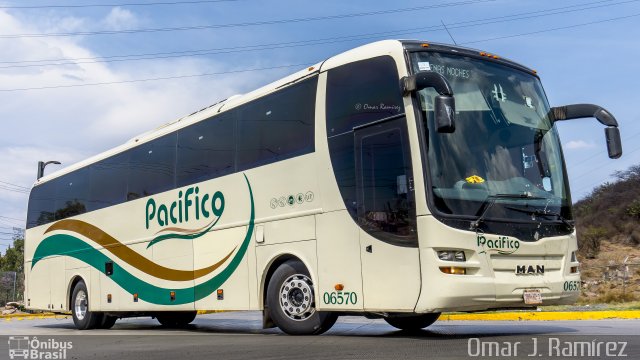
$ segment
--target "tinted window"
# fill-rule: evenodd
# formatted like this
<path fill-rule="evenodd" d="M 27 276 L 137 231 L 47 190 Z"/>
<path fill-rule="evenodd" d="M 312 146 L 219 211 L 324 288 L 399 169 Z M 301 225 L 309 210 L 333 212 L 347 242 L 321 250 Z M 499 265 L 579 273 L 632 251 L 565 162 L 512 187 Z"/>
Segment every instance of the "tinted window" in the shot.
<path fill-rule="evenodd" d="M 405 152 L 408 146 L 403 141 L 401 122 L 396 121 L 365 130 L 362 135 L 355 135 L 359 140 L 359 165 L 361 204 L 358 215 L 361 226 L 368 232 L 380 239 L 392 242 L 413 244 L 416 237 L 413 197 L 410 193 L 408 180 L 411 176 L 408 156 Z"/>
<path fill-rule="evenodd" d="M 127 184 L 129 163 L 128 158 L 129 153 L 125 152 L 111 157 L 90 166 L 90 185 L 89 189 L 90 199 L 88 206 L 88 211 L 100 209 L 109 206 L 118 204 L 125 201 L 127 192 Z"/>
<path fill-rule="evenodd" d="M 353 132 L 349 132 L 338 136 L 330 137 L 328 140 L 331 151 L 331 158 L 334 174 L 336 178 L 340 192 L 343 198 L 346 208 L 354 219 L 356 216 L 357 210 L 356 187 L 355 168 L 354 145 L 354 139 Z"/>
<path fill-rule="evenodd" d="M 227 112 L 180 130 L 178 135 L 177 185 L 179 187 L 225 175 L 234 172 L 235 143 L 234 132 L 234 118 L 232 112 Z"/>
<path fill-rule="evenodd" d="M 399 83 L 399 75 L 394 61 L 389 55 L 352 63 L 329 70 L 327 84 L 327 132 L 329 136 L 343 133 L 357 126 L 403 113 L 404 109 Z"/>
<path fill-rule="evenodd" d="M 127 200 L 132 200 L 151 195 L 171 189 L 175 187 L 175 177 L 176 133 L 172 133 L 143 144 L 129 151 L 129 174 L 128 181 Z"/>
<path fill-rule="evenodd" d="M 314 120 L 317 77 L 314 77 L 242 106 L 239 110 L 237 150 L 237 164 L 238 170 L 242 170 L 289 158 L 314 151 Z"/>
<path fill-rule="evenodd" d="M 55 188 L 53 182 L 48 182 L 35 186 L 32 190 L 30 195 L 27 219 L 27 226 L 28 228 L 48 223 L 54 221 L 55 205 Z"/>
<path fill-rule="evenodd" d="M 87 212 L 87 205 L 89 198 L 89 168 L 83 168 L 62 176 L 53 180 L 56 191 L 55 200 L 55 220 L 63 219 Z"/>

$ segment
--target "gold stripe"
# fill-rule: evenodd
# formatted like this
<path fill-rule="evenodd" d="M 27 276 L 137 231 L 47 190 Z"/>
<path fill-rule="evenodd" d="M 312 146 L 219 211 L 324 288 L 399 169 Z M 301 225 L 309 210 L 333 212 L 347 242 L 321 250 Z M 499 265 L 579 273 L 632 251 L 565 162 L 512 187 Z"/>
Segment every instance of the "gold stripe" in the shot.
<path fill-rule="evenodd" d="M 156 264 L 120 242 L 105 232 L 93 225 L 79 220 L 68 219 L 52 224 L 45 232 L 45 234 L 53 231 L 60 230 L 74 232 L 92 240 L 114 255 L 128 264 L 141 271 L 157 278 L 173 281 L 183 281 L 194 280 L 212 272 L 223 264 L 234 252 L 235 248 L 221 260 L 211 266 L 193 271 L 172 269 Z"/>
<path fill-rule="evenodd" d="M 215 218 L 212 222 L 200 228 L 191 230 L 192 229 L 187 229 L 175 227 L 171 227 L 163 229 L 155 233 L 154 235 L 156 235 L 160 233 L 169 231 L 173 232 L 186 233 L 196 233 L 202 231 L 210 226 L 216 220 Z"/>

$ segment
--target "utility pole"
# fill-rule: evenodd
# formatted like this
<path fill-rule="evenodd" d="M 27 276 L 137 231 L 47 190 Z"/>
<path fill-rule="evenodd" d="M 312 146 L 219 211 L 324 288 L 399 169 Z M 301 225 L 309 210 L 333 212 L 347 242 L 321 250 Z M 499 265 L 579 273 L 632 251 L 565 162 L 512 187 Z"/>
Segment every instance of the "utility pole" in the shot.
<path fill-rule="evenodd" d="M 17 273 L 18 272 L 14 271 L 14 276 L 13 293 L 13 301 L 17 301 L 16 294 L 16 289 L 17 277 Z"/>

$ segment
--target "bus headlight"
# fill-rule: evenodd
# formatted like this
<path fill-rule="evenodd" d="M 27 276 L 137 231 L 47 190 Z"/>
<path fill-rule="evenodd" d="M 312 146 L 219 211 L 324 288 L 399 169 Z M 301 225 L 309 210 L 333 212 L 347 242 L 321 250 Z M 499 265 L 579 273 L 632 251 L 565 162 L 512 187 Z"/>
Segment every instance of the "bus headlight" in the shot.
<path fill-rule="evenodd" d="M 464 262 L 466 261 L 466 257 L 464 251 L 454 250 L 446 250 L 442 251 L 438 251 L 438 258 L 443 261 L 453 261 Z"/>

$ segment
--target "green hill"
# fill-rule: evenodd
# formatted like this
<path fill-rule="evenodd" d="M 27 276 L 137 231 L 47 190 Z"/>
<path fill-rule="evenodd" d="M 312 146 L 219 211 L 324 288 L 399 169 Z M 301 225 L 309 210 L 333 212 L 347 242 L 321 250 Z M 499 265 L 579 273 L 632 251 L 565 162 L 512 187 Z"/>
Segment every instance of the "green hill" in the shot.
<path fill-rule="evenodd" d="M 640 165 L 635 165 L 626 170 L 614 173 L 615 180 L 597 187 L 588 196 L 574 204 L 574 215 L 576 222 L 583 287 L 581 302 L 620 302 L 640 299 Z"/>

